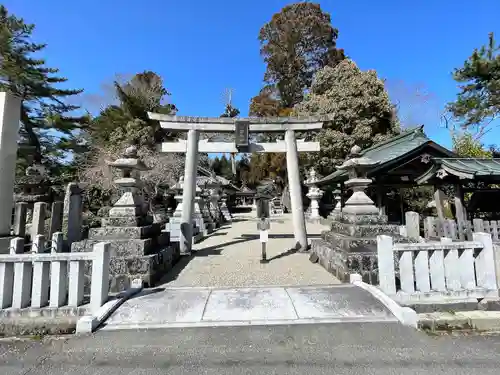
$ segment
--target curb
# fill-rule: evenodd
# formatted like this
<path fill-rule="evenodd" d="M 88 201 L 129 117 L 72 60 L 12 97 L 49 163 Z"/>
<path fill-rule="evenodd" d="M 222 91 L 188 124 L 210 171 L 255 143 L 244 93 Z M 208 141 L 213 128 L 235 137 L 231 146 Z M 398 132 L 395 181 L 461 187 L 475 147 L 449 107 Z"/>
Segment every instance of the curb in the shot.
<path fill-rule="evenodd" d="M 500 311 L 483 311 L 473 310 L 475 311 L 451 312 L 439 312 L 418 314 L 419 321 L 418 322 L 419 328 L 429 330 L 433 332 L 438 331 L 459 331 L 463 330 L 488 331 L 500 331 Z"/>
<path fill-rule="evenodd" d="M 91 315 L 87 315 L 82 317 L 77 321 L 75 334 L 86 334 L 95 332 L 123 303 L 143 290 L 143 285 L 142 280 L 138 279 L 132 282 L 132 287 L 117 296 L 117 298 L 107 302 Z"/>
<path fill-rule="evenodd" d="M 418 326 L 418 314 L 412 309 L 408 307 L 402 307 L 392 299 L 375 286 L 368 284 L 363 282 L 361 275 L 357 274 L 350 274 L 350 283 L 368 292 L 375 298 L 381 302 L 403 325 L 411 327 L 416 329 Z"/>

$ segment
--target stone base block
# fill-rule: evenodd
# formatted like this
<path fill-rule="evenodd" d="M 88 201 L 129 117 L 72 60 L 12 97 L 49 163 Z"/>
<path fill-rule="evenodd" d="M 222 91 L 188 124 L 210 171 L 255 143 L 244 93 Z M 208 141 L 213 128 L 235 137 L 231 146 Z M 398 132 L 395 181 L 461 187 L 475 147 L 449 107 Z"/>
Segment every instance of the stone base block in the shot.
<path fill-rule="evenodd" d="M 372 251 L 358 252 L 350 252 L 334 246 L 323 239 L 314 239 L 311 244 L 311 252 L 317 255 L 319 263 L 328 271 L 338 278 L 341 282 L 349 282 L 349 276 L 353 273 L 357 273 L 361 275 L 364 282 L 374 285 L 378 285 L 378 274 L 377 253 Z"/>
<path fill-rule="evenodd" d="M 150 225 L 153 223 L 153 219 L 149 217 L 110 217 L 102 219 L 102 227 L 138 227 Z"/>
<path fill-rule="evenodd" d="M 395 225 L 385 224 L 357 224 L 334 221 L 331 224 L 331 231 L 349 236 L 362 238 L 367 237 L 375 237 L 378 235 L 399 235 L 399 226 Z"/>
<path fill-rule="evenodd" d="M 162 232 L 158 237 L 146 239 L 129 239 L 113 240 L 109 241 L 111 248 L 111 257 L 136 256 L 142 256 L 151 254 L 157 251 L 156 249 L 165 247 L 169 242 L 170 237 L 168 232 Z M 93 250 L 93 246 L 97 243 L 102 242 L 102 240 L 83 240 L 72 244 L 71 251 L 74 252 L 89 252 Z"/>
<path fill-rule="evenodd" d="M 111 227 L 91 228 L 89 231 L 89 239 L 96 240 L 104 241 L 113 240 L 136 239 L 144 239 L 153 237 L 161 233 L 161 224 L 151 224 L 151 225 L 135 227 Z"/>
<path fill-rule="evenodd" d="M 343 223 L 355 224 L 370 225 L 380 225 L 387 224 L 387 215 L 371 214 L 354 214 L 342 213 L 336 216 L 336 221 L 339 221 Z"/>
<path fill-rule="evenodd" d="M 132 257 L 112 257 L 110 263 L 110 279 L 109 281 L 110 293 L 117 293 L 129 289 L 134 279 L 139 279 L 143 281 L 145 287 L 152 287 L 170 270 L 180 257 L 179 248 L 176 246 L 170 246 L 165 248 L 157 253 L 149 255 Z M 85 269 L 85 293 L 90 293 L 91 267 L 90 262 L 86 262 Z"/>

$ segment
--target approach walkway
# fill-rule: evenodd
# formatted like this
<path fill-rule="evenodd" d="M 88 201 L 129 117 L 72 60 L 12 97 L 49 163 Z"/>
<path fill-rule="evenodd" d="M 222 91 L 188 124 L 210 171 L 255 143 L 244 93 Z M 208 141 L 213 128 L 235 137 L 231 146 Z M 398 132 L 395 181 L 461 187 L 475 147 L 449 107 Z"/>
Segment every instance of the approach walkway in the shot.
<path fill-rule="evenodd" d="M 354 285 L 344 284 L 343 285 L 290 287 L 219 288 L 160 288 L 145 290 L 127 301 L 114 312 L 104 325 L 103 330 L 130 329 L 232 326 L 265 325 L 284 325 L 331 323 L 353 323 L 379 322 L 400 324 L 394 315 L 379 301 L 368 292 Z"/>
<path fill-rule="evenodd" d="M 267 249 L 268 264 L 261 264 L 261 246 L 254 212 L 236 215 L 232 224 L 219 229 L 210 236 L 194 246 L 193 256 L 182 259 L 166 276 L 160 284 L 164 287 L 239 287 L 285 285 L 312 285 L 339 284 L 338 280 L 318 264 L 313 264 L 308 259 L 310 254 L 295 252 L 292 248 L 294 244 L 292 218 L 290 214 L 272 218 Z M 307 223 L 308 239 L 316 238 L 327 228 L 323 225 Z"/>
<path fill-rule="evenodd" d="M 400 324 L 393 314 L 377 299 L 368 292 L 354 285 L 342 284 L 322 267 L 309 261 L 309 254 L 290 250 L 294 243 L 291 215 L 284 215 L 273 219 L 269 233 L 268 252 L 269 263 L 260 264 L 261 250 L 255 219 L 248 215 L 237 215 L 232 225 L 221 229 L 194 247 L 194 254 L 190 257 L 184 257 L 156 288 L 147 289 L 125 302 L 109 318 L 104 325 L 103 330 L 151 328 L 200 327 L 262 325 L 290 325 L 314 323 L 380 322 L 388 324 Z M 309 239 L 318 237 L 325 227 L 317 224 L 308 224 Z"/>

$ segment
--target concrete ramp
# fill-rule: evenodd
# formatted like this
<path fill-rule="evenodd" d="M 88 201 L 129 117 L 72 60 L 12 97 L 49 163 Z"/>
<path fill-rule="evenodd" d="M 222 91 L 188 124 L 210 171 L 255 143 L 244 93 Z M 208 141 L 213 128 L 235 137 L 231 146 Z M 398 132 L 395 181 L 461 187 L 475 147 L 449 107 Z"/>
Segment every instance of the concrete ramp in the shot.
<path fill-rule="evenodd" d="M 356 286 L 348 284 L 343 285 L 291 287 L 215 288 L 164 288 L 145 290 L 125 303 L 109 317 L 102 329 L 107 330 L 149 328 L 265 325 L 358 322 L 398 322 L 394 315 L 377 299 L 368 292 Z"/>

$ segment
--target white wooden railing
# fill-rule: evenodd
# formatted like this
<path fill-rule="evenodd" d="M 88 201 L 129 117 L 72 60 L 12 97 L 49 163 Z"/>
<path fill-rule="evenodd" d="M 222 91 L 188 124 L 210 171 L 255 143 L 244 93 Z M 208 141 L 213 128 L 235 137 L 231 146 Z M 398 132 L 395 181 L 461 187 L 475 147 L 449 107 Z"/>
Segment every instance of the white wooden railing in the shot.
<path fill-rule="evenodd" d="M 469 301 L 474 299 L 488 297 L 498 299 L 499 295 L 491 234 L 483 233 L 473 233 L 473 241 L 467 242 L 453 242 L 448 238 L 444 238 L 439 242 L 411 243 L 402 243 L 394 244 L 392 236 L 377 236 L 377 245 L 379 276 L 379 288 L 397 302 L 404 304 L 427 302 L 441 303 L 457 301 Z M 399 269 L 399 288 L 396 283 L 396 269 Z"/>
<path fill-rule="evenodd" d="M 109 282 L 110 243 L 99 243 L 95 245 L 92 252 L 72 253 L 61 253 L 63 246 L 63 234 L 59 231 L 52 236 L 51 246 L 47 249 L 45 237 L 40 234 L 34 237 L 29 254 L 24 252 L 25 246 L 23 237 L 11 239 L 10 254 L 0 256 L 0 309 L 49 308 L 59 308 L 63 306 L 78 307 L 84 303 L 84 261 L 92 261 L 92 271 L 90 301 L 90 309 L 93 314 L 108 300 Z"/>

